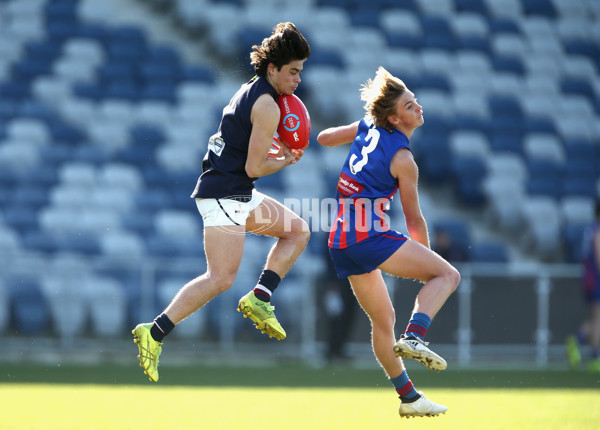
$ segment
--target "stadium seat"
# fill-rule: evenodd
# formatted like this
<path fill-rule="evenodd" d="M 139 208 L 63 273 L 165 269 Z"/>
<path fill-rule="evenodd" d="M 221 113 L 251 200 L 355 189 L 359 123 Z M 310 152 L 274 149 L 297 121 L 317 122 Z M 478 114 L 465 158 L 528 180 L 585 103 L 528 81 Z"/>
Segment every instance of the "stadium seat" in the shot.
<path fill-rule="evenodd" d="M 113 279 L 101 276 L 91 275 L 85 278 L 82 289 L 85 293 L 90 316 L 92 332 L 97 336 L 105 338 L 119 336 L 124 330 L 127 320 L 127 303 L 125 291 L 121 285 Z"/>
<path fill-rule="evenodd" d="M 541 258 L 546 259 L 552 259 L 559 252 L 561 224 L 558 204 L 555 199 L 544 196 L 533 196 L 524 202 L 523 211 L 525 218 L 527 233 L 524 237 L 526 245 Z"/>
<path fill-rule="evenodd" d="M 589 223 L 570 222 L 566 222 L 563 229 L 562 236 L 566 249 L 566 261 L 569 263 L 573 263 L 580 264 L 583 258 L 582 251 L 585 231 L 589 227 Z"/>
<path fill-rule="evenodd" d="M 34 280 L 28 277 L 13 277 L 6 280 L 6 286 L 8 290 L 11 312 L 17 332 L 27 335 L 39 335 L 47 332 L 50 321 L 50 316 L 46 300 L 38 283 Z"/>
<path fill-rule="evenodd" d="M 489 223 L 495 226 L 499 226 L 501 230 L 512 232 L 517 230 L 521 226 L 522 218 L 522 206 L 525 199 L 525 184 L 520 178 L 507 177 L 503 175 L 489 175 L 484 180 L 482 186 L 489 206 L 488 217 Z"/>
<path fill-rule="evenodd" d="M 486 175 L 487 171 L 486 167 L 485 160 L 477 156 L 471 155 L 453 154 L 451 163 L 453 174 L 456 182 L 456 188 L 460 201 L 467 205 L 472 206 L 482 205 L 485 201 L 485 194 L 482 188 L 482 180 Z"/>
<path fill-rule="evenodd" d="M 438 230 L 446 232 L 450 237 L 454 245 L 460 248 L 464 255 L 468 255 L 468 249 L 471 244 L 471 235 L 469 227 L 465 221 L 461 219 L 449 218 L 443 218 L 445 219 L 440 219 L 434 222 L 434 231 Z"/>
<path fill-rule="evenodd" d="M 475 263 L 507 263 L 509 260 L 509 256 L 506 247 L 502 242 L 496 241 L 487 241 L 483 242 L 476 242 L 472 244 L 469 250 L 469 260 Z"/>

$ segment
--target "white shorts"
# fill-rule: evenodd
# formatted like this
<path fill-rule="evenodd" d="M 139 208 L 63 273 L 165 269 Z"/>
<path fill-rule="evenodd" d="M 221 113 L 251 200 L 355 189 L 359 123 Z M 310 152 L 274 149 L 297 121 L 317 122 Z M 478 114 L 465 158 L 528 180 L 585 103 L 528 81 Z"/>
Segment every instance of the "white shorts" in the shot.
<path fill-rule="evenodd" d="M 204 227 L 213 226 L 221 226 L 246 225 L 246 221 L 251 211 L 255 209 L 261 204 L 265 197 L 265 195 L 253 189 L 251 201 L 245 202 L 229 199 L 222 199 L 208 198 L 203 199 L 197 198 L 195 199 L 198 210 L 203 218 Z"/>

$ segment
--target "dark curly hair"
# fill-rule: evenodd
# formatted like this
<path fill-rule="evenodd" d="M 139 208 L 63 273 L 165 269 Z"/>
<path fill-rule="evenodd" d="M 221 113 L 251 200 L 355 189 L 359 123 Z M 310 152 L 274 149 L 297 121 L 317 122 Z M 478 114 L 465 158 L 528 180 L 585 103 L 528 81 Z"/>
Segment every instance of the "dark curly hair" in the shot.
<path fill-rule="evenodd" d="M 261 44 L 252 46 L 252 51 L 250 54 L 251 64 L 254 68 L 257 76 L 265 77 L 269 63 L 273 63 L 279 71 L 285 65 L 295 60 L 306 60 L 311 55 L 310 47 L 306 39 L 293 23 L 289 22 L 283 22 L 275 26 L 271 35 L 263 40 Z"/>

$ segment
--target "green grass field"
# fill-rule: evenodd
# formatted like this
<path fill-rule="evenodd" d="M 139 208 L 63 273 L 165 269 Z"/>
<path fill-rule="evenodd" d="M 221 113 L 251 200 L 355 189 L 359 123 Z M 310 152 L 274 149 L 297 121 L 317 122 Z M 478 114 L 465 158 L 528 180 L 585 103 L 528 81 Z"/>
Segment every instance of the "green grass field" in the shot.
<path fill-rule="evenodd" d="M 412 380 L 432 399 L 449 406 L 448 414 L 434 418 L 400 419 L 397 414 L 398 400 L 379 371 L 342 368 L 311 369 L 300 366 L 275 366 L 271 368 L 232 368 L 208 366 L 164 367 L 159 384 L 147 382 L 138 366 L 64 366 L 58 367 L 11 365 L 0 364 L 0 397 L 2 401 L 0 430 L 32 429 L 55 430 L 88 429 L 221 429 L 268 428 L 285 430 L 308 429 L 477 429 L 596 429 L 600 427 L 600 387 L 598 377 L 582 372 L 566 372 L 456 371 L 435 373 L 418 370 L 411 371 Z M 266 383 L 257 374 L 269 375 Z"/>

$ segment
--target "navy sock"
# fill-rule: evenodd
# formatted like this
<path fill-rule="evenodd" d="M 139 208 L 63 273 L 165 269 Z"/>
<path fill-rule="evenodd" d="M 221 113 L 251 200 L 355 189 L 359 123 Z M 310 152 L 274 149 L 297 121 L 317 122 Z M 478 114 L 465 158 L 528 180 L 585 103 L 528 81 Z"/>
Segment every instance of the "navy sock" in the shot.
<path fill-rule="evenodd" d="M 431 318 L 427 314 L 419 312 L 415 312 L 412 316 L 406 329 L 405 334 L 406 337 L 417 337 L 423 340 L 427 332 L 429 326 L 431 322 Z"/>
<path fill-rule="evenodd" d="M 420 394 L 416 390 L 412 382 L 408 376 L 406 371 L 403 371 L 402 374 L 394 378 L 390 378 L 390 380 L 394 386 L 394 387 L 402 402 L 406 403 L 410 403 L 415 401 L 420 398 Z"/>
<path fill-rule="evenodd" d="M 165 336 L 169 334 L 175 327 L 175 325 L 168 317 L 164 312 L 155 319 L 150 331 L 152 337 L 155 341 L 162 342 Z"/>
<path fill-rule="evenodd" d="M 253 291 L 256 297 L 260 300 L 266 302 L 270 302 L 271 296 L 281 281 L 280 277 L 277 273 L 273 271 L 268 269 L 264 269 L 259 278 L 257 285 Z"/>

